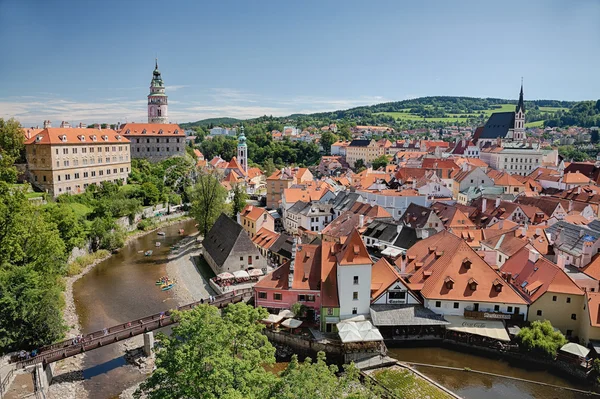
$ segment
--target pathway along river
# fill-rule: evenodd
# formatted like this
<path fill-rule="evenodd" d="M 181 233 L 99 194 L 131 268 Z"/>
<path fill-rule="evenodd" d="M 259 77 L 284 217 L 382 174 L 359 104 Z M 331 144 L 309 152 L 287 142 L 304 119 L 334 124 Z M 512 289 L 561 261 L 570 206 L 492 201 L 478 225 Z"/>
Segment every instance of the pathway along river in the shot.
<path fill-rule="evenodd" d="M 110 326 L 176 307 L 177 303 L 171 291 L 163 292 L 153 283 L 166 273 L 167 257 L 170 251 L 169 247 L 184 238 L 178 234 L 179 229 L 184 229 L 186 235 L 196 231 L 195 221 L 191 220 L 162 228 L 166 235 L 162 237 L 153 232 L 133 240 L 117 254 L 102 262 L 75 283 L 73 289 L 74 298 L 82 333 L 89 333 Z M 84 385 L 91 399 L 104 399 L 118 396 L 125 389 L 145 378 L 138 370 L 129 365 L 121 367 L 126 364 L 119 344 L 115 344 L 86 353 L 84 363 Z M 153 250 L 153 254 L 147 257 L 139 251 Z M 157 241 L 161 242 L 161 247 L 154 247 Z"/>
<path fill-rule="evenodd" d="M 178 229 L 183 228 L 187 234 L 195 232 L 194 221 L 188 221 L 162 228 L 167 233 L 164 238 L 153 232 L 132 241 L 117 254 L 101 263 L 74 284 L 74 298 L 82 332 L 87 333 L 178 306 L 171 291 L 162 292 L 153 283 L 166 273 L 166 264 L 170 246 L 182 239 L 178 234 Z M 584 396 L 566 391 L 505 379 L 461 372 L 422 367 L 420 371 L 453 390 L 466 399 L 493 398 L 549 398 L 572 399 Z M 529 371 L 498 360 L 466 354 L 442 348 L 390 348 L 390 355 L 398 360 L 458 367 L 463 367 L 575 388 L 586 389 L 584 385 L 575 384 L 544 371 Z M 125 389 L 141 380 L 145 377 L 132 366 L 126 366 L 119 343 L 89 352 L 84 360 L 84 385 L 91 399 L 104 399 L 116 397 Z M 153 250 L 153 256 L 147 257 L 138 251 Z M 161 248 L 154 247 L 157 240 L 162 243 Z"/>

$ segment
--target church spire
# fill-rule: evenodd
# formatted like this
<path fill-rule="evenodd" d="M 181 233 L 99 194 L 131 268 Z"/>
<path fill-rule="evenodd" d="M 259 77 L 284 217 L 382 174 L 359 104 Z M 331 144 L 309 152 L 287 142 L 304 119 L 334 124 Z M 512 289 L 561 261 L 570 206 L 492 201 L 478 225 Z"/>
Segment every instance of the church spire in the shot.
<path fill-rule="evenodd" d="M 520 110 L 522 110 L 523 114 L 525 111 L 523 95 L 523 78 L 521 78 L 521 86 L 519 100 L 517 107 L 515 112 L 518 112 Z"/>

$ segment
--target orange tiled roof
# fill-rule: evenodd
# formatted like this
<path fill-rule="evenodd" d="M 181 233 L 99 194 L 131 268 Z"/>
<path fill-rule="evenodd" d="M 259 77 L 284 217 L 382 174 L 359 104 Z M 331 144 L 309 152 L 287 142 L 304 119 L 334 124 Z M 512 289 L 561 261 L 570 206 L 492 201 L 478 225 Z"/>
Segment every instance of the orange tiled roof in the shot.
<path fill-rule="evenodd" d="M 574 173 L 568 172 L 563 175 L 563 182 L 567 184 L 586 184 L 590 183 L 590 179 L 577 171 Z"/>
<path fill-rule="evenodd" d="M 258 220 L 264 213 L 268 212 L 263 208 L 251 205 L 246 205 L 246 206 L 242 211 L 240 214 L 241 216 L 254 221 Z"/>
<path fill-rule="evenodd" d="M 339 247 L 339 244 L 324 241 L 321 245 L 321 302 L 324 307 L 339 307 L 339 301 L 337 289 L 337 279 L 336 252 Z"/>
<path fill-rule="evenodd" d="M 62 144 L 66 145 L 81 144 L 102 144 L 113 143 L 128 144 L 131 142 L 125 137 L 111 129 L 65 128 L 46 128 L 34 135 L 29 139 L 25 140 L 25 145 L 32 144 Z"/>
<path fill-rule="evenodd" d="M 413 287 L 423 283 L 421 293 L 426 299 L 455 300 L 461 300 L 477 302 L 488 302 L 520 304 L 526 303 L 509 284 L 501 281 L 501 276 L 488 264 L 466 243 L 460 238 L 444 230 L 426 239 L 419 241 L 407 251 L 408 260 L 407 271 L 410 275 L 409 281 Z M 500 281 L 502 288 L 499 293 L 493 286 L 495 281 Z M 445 281 L 448 277 L 454 281 L 450 288 Z M 473 281 L 477 282 L 475 291 L 471 287 Z"/>
<path fill-rule="evenodd" d="M 264 227 L 262 227 L 256 234 L 252 239 L 253 243 L 258 246 L 265 249 L 269 249 L 277 240 L 280 234 L 272 231 Z"/>
<path fill-rule="evenodd" d="M 337 258 L 339 266 L 372 264 L 373 263 L 358 230 L 355 228 L 350 235 L 337 255 Z"/>
<path fill-rule="evenodd" d="M 185 132 L 178 124 L 161 124 L 139 123 L 127 123 L 121 127 L 119 132 L 125 136 L 136 136 L 140 135 L 149 136 L 164 136 L 185 137 Z"/>
<path fill-rule="evenodd" d="M 399 279 L 399 277 L 393 267 L 386 259 L 382 257 L 371 267 L 371 299 L 374 300 L 378 298 L 382 294 Z"/>
<path fill-rule="evenodd" d="M 252 168 L 248 168 L 247 173 L 248 178 L 252 179 L 253 178 L 263 175 L 262 171 L 257 167 L 250 167 Z"/>
<path fill-rule="evenodd" d="M 528 244 L 527 242 L 515 236 L 515 232 L 511 232 L 492 237 L 481 242 L 488 247 L 501 252 L 506 255 L 510 257 L 519 251 Z"/>
<path fill-rule="evenodd" d="M 255 284 L 255 288 L 287 289 L 316 291 L 320 289 L 319 287 L 321 280 L 321 256 L 318 245 L 302 245 L 297 252 L 294 264 L 293 278 L 291 288 L 289 285 L 290 261 L 288 261 Z"/>
<path fill-rule="evenodd" d="M 511 273 L 511 283 L 530 303 L 535 301 L 545 293 L 549 292 L 578 295 L 583 295 L 583 291 L 577 285 L 565 272 L 556 265 L 540 255 L 535 263 L 528 259 L 530 251 L 528 248 L 523 248 L 505 262 L 502 268 L 502 273 Z"/>
<path fill-rule="evenodd" d="M 586 299 L 588 312 L 591 326 L 596 327 L 600 327 L 600 293 L 592 292 L 587 291 L 586 294 Z"/>

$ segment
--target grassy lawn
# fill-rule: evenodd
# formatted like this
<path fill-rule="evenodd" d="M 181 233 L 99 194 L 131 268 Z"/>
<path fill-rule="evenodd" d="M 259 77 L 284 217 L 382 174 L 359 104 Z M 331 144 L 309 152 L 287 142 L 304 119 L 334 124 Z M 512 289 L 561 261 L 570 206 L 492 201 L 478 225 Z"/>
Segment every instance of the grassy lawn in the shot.
<path fill-rule="evenodd" d="M 408 370 L 395 367 L 391 369 L 386 369 L 379 371 L 375 371 L 372 375 L 378 382 L 395 393 L 399 398 L 410 399 L 419 399 L 423 398 L 438 399 L 450 399 L 451 397 L 443 391 L 431 384 L 427 381 L 417 376 Z"/>
<path fill-rule="evenodd" d="M 525 124 L 526 129 L 527 128 L 534 127 L 543 127 L 544 123 L 544 120 L 540 120 L 542 121 L 529 122 Z"/>
<path fill-rule="evenodd" d="M 415 121 L 442 122 L 447 122 L 464 121 L 469 118 L 479 117 L 483 113 L 486 118 L 494 112 L 503 112 L 514 111 L 516 105 L 512 104 L 500 104 L 499 108 L 488 109 L 469 114 L 450 114 L 446 117 L 423 118 L 422 116 L 410 113 L 410 108 L 395 112 L 386 112 L 376 113 L 379 115 L 385 115 L 390 116 L 398 120 Z"/>
<path fill-rule="evenodd" d="M 77 215 L 85 218 L 87 215 L 93 211 L 93 209 L 85 205 L 77 203 L 68 203 L 68 204 L 73 210 Z"/>

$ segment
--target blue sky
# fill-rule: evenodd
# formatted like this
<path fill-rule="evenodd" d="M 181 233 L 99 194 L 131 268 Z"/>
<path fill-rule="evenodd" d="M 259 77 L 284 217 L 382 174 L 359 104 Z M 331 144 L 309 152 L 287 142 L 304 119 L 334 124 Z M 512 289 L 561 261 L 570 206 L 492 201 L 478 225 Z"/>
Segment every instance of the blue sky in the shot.
<path fill-rule="evenodd" d="M 0 41 L 3 55 L 0 64 L 0 117 L 15 117 L 27 126 L 41 124 L 42 120 L 81 122 L 145 121 L 146 117 L 146 97 L 156 54 L 169 94 L 169 114 L 171 122 L 183 122 L 218 116 L 249 117 L 332 110 L 430 95 L 452 95 L 517 98 L 520 80 L 524 76 L 526 99 L 552 99 L 577 100 L 600 98 L 600 0 L 466 1 L 326 1 L 258 1 L 50 0 L 0 0 Z"/>

